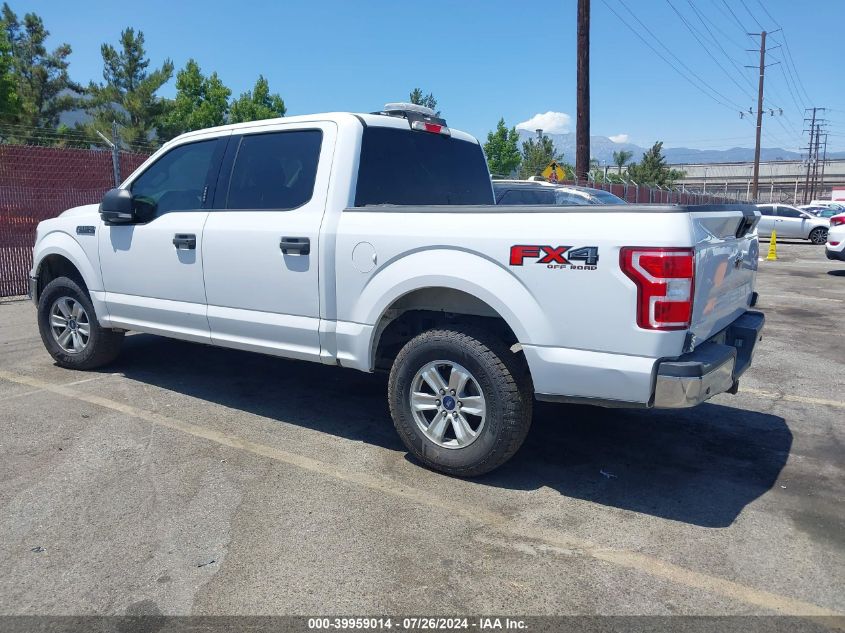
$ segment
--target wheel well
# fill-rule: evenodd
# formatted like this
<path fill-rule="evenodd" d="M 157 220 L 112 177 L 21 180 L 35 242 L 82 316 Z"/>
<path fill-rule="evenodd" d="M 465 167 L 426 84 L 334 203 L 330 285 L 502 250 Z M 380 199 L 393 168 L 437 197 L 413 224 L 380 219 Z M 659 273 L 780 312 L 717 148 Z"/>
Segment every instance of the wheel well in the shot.
<path fill-rule="evenodd" d="M 38 279 L 38 286 L 37 290 L 38 294 L 38 298 L 45 287 L 53 280 L 59 277 L 67 277 L 72 279 L 78 283 L 83 290 L 87 292 L 87 287 L 81 274 L 74 264 L 68 259 L 61 255 L 53 254 L 45 257 L 40 263 L 37 275 Z"/>
<path fill-rule="evenodd" d="M 411 292 L 397 299 L 383 314 L 375 329 L 376 343 L 373 364 L 376 370 L 389 370 L 398 353 L 407 342 L 420 333 L 429 329 L 470 324 L 481 327 L 496 336 L 516 353 L 521 353 L 518 347 L 518 340 L 512 329 L 496 310 L 481 300 L 465 292 L 447 288 L 426 288 Z"/>

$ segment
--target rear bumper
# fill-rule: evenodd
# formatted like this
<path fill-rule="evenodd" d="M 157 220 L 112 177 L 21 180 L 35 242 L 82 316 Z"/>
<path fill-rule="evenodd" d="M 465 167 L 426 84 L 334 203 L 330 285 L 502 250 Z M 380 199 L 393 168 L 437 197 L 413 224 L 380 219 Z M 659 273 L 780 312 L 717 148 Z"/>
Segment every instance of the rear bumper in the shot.
<path fill-rule="evenodd" d="M 717 394 L 735 390 L 739 378 L 750 366 L 756 346 L 760 339 L 765 320 L 763 313 L 752 311 L 747 311 L 723 331 L 691 352 L 670 361 L 663 361 L 658 363 L 653 404 L 655 408 L 682 408 L 695 406 Z"/>
<path fill-rule="evenodd" d="M 825 248 L 826 257 L 831 260 L 836 260 L 845 261 L 845 249 L 841 248 L 841 246 L 839 250 L 835 250 L 829 246 Z"/>

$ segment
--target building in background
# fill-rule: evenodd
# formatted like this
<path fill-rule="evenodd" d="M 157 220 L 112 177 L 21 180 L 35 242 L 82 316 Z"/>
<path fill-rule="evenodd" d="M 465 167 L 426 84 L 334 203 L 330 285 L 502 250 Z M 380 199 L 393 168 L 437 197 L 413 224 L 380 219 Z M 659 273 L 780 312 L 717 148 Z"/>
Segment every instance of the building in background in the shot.
<path fill-rule="evenodd" d="M 783 202 L 800 204 L 811 199 L 831 199 L 832 190 L 836 190 L 839 198 L 845 198 L 845 159 L 828 159 L 823 166 L 820 162 L 816 176 L 816 192 L 810 196 L 813 176 L 811 164 L 810 183 L 805 199 L 805 186 L 807 182 L 807 162 L 801 160 L 761 162 L 759 175 L 758 198 L 760 202 Z M 734 163 L 673 164 L 669 167 L 685 172 L 685 177 L 675 182 L 676 187 L 748 200 L 750 196 L 753 162 L 736 162 Z"/>

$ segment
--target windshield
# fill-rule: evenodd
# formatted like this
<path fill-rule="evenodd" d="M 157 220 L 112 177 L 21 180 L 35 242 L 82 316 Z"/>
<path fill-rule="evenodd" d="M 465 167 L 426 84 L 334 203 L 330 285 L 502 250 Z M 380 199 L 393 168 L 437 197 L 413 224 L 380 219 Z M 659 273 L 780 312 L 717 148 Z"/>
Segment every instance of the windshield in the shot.
<path fill-rule="evenodd" d="M 491 181 L 480 145 L 443 135 L 403 129 L 371 126 L 364 129 L 358 174 L 355 207 L 386 204 L 399 205 L 493 205 L 494 201 Z"/>

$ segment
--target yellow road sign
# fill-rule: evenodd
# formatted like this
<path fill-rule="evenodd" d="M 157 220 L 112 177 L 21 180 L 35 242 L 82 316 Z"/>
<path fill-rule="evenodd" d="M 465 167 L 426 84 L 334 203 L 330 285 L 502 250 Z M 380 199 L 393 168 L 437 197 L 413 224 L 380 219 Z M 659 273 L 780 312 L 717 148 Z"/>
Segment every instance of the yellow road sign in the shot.
<path fill-rule="evenodd" d="M 556 161 L 553 161 L 542 171 L 541 176 L 550 182 L 559 182 L 565 180 L 565 173 L 563 169 Z"/>

